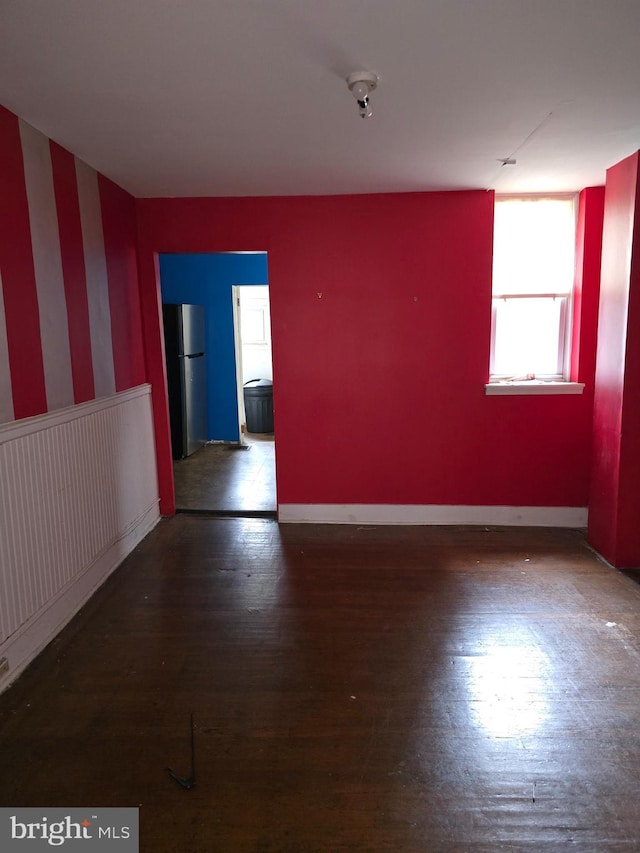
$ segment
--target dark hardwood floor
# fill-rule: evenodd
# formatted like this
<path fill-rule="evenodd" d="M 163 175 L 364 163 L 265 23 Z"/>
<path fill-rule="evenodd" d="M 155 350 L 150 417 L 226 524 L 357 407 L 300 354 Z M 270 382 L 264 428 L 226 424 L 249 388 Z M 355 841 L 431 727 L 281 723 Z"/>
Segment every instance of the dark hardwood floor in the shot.
<path fill-rule="evenodd" d="M 229 444 L 211 444 L 204 447 L 191 456 L 174 462 L 174 477 L 177 508 L 182 511 L 223 512 L 240 514 L 253 513 L 271 513 L 275 516 L 276 498 L 274 436 L 270 434 L 246 434 L 245 441 L 247 449 L 241 449 Z"/>
<path fill-rule="evenodd" d="M 163 521 L 13 687 L 0 696 L 0 806 L 140 806 L 141 850 L 151 853 L 234 851 L 638 851 L 640 840 L 640 586 L 597 560 L 576 531 L 463 528 L 384 528 L 288 525 L 257 519 L 209 519 L 181 515 Z M 194 712 L 196 787 L 184 791 L 168 776 L 167 766 L 186 776 L 190 771 L 189 714 Z"/>

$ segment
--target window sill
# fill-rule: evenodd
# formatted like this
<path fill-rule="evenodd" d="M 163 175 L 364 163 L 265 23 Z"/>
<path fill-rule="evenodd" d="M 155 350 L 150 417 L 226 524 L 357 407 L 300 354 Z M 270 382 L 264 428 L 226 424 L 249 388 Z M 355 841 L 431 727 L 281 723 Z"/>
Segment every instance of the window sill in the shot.
<path fill-rule="evenodd" d="M 584 389 L 584 383 L 555 381 L 527 380 L 529 381 L 499 381 L 491 382 L 485 385 L 485 395 L 493 396 L 522 395 L 553 395 L 582 394 Z"/>

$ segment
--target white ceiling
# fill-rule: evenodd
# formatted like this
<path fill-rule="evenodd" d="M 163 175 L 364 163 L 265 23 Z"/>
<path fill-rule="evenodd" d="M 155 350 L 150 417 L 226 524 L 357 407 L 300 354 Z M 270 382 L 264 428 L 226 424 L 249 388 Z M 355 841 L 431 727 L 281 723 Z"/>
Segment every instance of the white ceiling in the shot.
<path fill-rule="evenodd" d="M 0 0 L 0 102 L 138 197 L 323 194 L 477 188 L 494 188 L 501 192 L 569 191 L 603 183 L 606 168 L 640 148 L 640 0 Z M 380 85 L 372 97 L 374 118 L 362 121 L 344 80 L 352 70 L 367 69 L 380 74 Z M 514 156 L 516 166 L 501 166 L 497 160 Z"/>

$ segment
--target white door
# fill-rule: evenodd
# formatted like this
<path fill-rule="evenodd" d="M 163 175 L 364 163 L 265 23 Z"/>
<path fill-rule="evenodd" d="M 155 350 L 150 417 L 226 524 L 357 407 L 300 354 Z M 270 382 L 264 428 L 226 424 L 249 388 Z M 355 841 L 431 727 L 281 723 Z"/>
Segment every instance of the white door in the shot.
<path fill-rule="evenodd" d="M 236 369 L 239 430 L 242 442 L 246 427 L 246 419 L 243 387 L 246 382 L 256 379 L 266 379 L 273 380 L 271 346 L 271 329 L 268 285 L 235 285 L 232 289 Z"/>

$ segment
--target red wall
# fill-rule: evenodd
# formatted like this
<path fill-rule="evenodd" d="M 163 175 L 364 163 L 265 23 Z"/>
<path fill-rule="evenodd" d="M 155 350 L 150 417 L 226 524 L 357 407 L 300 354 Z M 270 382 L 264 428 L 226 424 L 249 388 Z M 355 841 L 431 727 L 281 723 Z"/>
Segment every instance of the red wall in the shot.
<path fill-rule="evenodd" d="M 158 316 L 158 292 L 154 253 L 267 250 L 272 312 L 278 503 L 356 503 L 566 506 L 587 506 L 591 396 L 521 397 L 485 397 L 489 358 L 493 193 L 465 192 L 328 197 L 138 200 L 139 256 L 148 365 L 154 386 L 163 513 L 174 511 Z"/>
<path fill-rule="evenodd" d="M 12 384 L 12 400 L 15 419 L 46 413 L 47 407 L 43 360 L 40 342 L 40 328 L 35 273 L 31 246 L 30 223 L 18 118 L 0 105 L 0 267 L 9 361 Z"/>
<path fill-rule="evenodd" d="M 571 380 L 586 383 L 585 394 L 593 395 L 596 360 L 596 348 L 600 287 L 600 272 L 605 188 L 601 186 L 584 189 L 579 196 L 576 249 L 576 278 L 574 284 L 574 315 L 571 360 Z"/>
<path fill-rule="evenodd" d="M 137 238 L 135 206 L 133 197 L 99 173 L 99 181 L 106 263 L 109 283 L 109 294 L 115 379 L 117 391 L 125 390 L 145 382 L 145 370 L 140 301 L 137 283 Z"/>
<path fill-rule="evenodd" d="M 637 391 L 640 381 L 640 278 L 638 254 L 640 249 L 638 215 L 639 157 L 637 153 L 608 170 L 606 183 L 602 259 L 602 271 L 593 428 L 593 461 L 589 519 L 589 540 L 610 562 L 619 567 L 637 565 L 640 560 L 640 492 L 637 487 L 640 480 L 640 398 Z"/>

